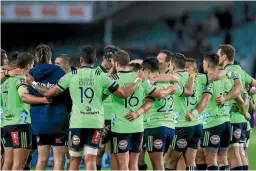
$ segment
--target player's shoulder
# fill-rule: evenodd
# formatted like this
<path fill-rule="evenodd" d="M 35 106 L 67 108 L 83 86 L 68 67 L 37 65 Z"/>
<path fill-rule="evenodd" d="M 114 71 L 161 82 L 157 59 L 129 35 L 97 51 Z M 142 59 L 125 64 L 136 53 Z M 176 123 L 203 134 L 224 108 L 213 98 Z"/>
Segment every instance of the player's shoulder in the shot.
<path fill-rule="evenodd" d="M 114 80 L 118 80 L 120 78 L 118 74 L 119 73 L 117 73 L 112 75 L 111 74 L 110 79 Z"/>

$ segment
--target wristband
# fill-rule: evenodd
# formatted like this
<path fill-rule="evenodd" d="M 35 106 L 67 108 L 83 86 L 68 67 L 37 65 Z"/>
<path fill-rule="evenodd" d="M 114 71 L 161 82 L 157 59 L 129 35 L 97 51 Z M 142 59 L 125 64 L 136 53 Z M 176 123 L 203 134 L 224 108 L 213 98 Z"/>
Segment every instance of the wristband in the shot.
<path fill-rule="evenodd" d="M 191 113 L 195 116 L 197 116 L 199 114 L 197 110 L 195 108 Z"/>
<path fill-rule="evenodd" d="M 31 85 L 34 89 L 35 89 L 38 83 L 38 82 L 33 81 Z"/>
<path fill-rule="evenodd" d="M 137 86 L 143 81 L 141 79 L 137 77 L 135 81 L 134 82 Z"/>

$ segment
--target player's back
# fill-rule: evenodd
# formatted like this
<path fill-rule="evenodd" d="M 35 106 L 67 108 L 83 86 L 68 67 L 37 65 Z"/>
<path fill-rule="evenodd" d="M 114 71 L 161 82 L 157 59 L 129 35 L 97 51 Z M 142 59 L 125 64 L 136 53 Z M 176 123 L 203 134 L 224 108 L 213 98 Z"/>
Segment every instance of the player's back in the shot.
<path fill-rule="evenodd" d="M 5 120 L 4 125 L 11 125 L 26 124 L 31 123 L 30 112 L 30 105 L 22 102 L 22 101 L 19 95 L 18 90 L 19 86 L 25 84 L 25 76 L 21 75 L 20 76 L 10 77 L 5 80 L 1 85 L 1 100 L 3 104 L 3 108 L 4 122 Z"/>
<path fill-rule="evenodd" d="M 173 111 L 174 103 L 173 95 L 169 95 L 163 99 L 155 99 L 154 104 L 150 110 L 147 116 L 146 122 L 144 124 L 146 128 L 153 128 L 163 126 L 174 129 L 175 127 L 174 119 L 175 115 Z M 167 89 L 171 84 L 169 83 L 156 83 L 156 89 L 159 90 Z"/>
<path fill-rule="evenodd" d="M 67 74 L 64 79 L 70 79 L 68 85 L 73 104 L 72 108 L 72 112 L 70 124 L 70 128 L 103 128 L 104 122 L 104 111 L 102 103 L 102 99 L 103 91 L 105 86 L 104 77 L 107 77 L 107 75 L 99 70 L 88 67 L 82 67 L 81 69 L 75 70 Z M 62 81 L 60 80 L 59 87 Z"/>
<path fill-rule="evenodd" d="M 189 105 L 188 98 L 183 96 L 180 96 L 176 94 L 174 96 L 174 103 L 175 121 L 176 127 L 182 127 L 193 126 L 188 124 L 185 118 L 185 115 L 188 111 L 189 113 Z M 183 72 L 176 72 L 175 75 L 179 77 L 179 83 L 180 87 L 186 87 L 189 81 L 189 74 L 187 72 L 181 71 Z"/>
<path fill-rule="evenodd" d="M 116 96 L 112 96 L 113 102 L 113 112 L 112 119 L 111 123 L 112 123 L 111 131 L 113 132 L 122 133 L 126 133 L 143 132 L 144 128 L 143 127 L 143 116 L 141 116 L 132 122 L 126 119 L 124 116 L 130 112 L 137 111 L 142 105 L 147 94 L 149 94 L 155 90 L 154 86 L 150 86 L 149 81 L 145 80 L 138 86 L 136 90 L 129 98 L 125 99 Z M 120 87 L 126 87 L 133 83 L 136 79 L 137 77 L 135 72 L 131 71 L 121 71 L 111 77 L 118 83 Z"/>
<path fill-rule="evenodd" d="M 207 128 L 217 126 L 222 124 L 230 120 L 229 115 L 230 111 L 230 107 L 229 103 L 231 102 L 227 102 L 223 105 L 217 105 L 216 100 L 217 97 L 221 95 L 225 95 L 229 93 L 232 89 L 234 85 L 234 81 L 226 76 L 225 77 L 212 83 L 208 84 L 205 88 L 204 93 L 208 93 L 212 96 L 210 101 L 205 111 L 204 110 L 203 125 L 204 129 Z"/>

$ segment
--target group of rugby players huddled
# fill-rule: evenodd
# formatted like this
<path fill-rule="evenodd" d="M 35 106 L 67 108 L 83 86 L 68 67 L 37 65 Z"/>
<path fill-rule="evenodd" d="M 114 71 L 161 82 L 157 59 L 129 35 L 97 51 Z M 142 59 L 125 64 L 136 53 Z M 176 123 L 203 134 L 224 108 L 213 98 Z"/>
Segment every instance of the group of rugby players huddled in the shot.
<path fill-rule="evenodd" d="M 254 120 L 251 114 L 256 111 L 256 107 L 252 97 L 255 92 L 256 81 L 235 63 L 235 48 L 228 44 L 220 45 L 217 53 L 208 52 L 204 54 L 201 68 L 197 68 L 196 61 L 191 58 L 186 58 L 182 53 L 172 53 L 167 50 L 161 50 L 157 56 L 148 57 L 143 60 L 131 60 L 127 52 L 115 46 L 109 45 L 105 47 L 101 65 L 94 68 L 97 59 L 95 47 L 84 45 L 79 52 L 79 65 L 71 67 L 68 55 L 61 55 L 55 59 L 55 65 L 51 64 L 52 54 L 51 48 L 43 43 L 35 48 L 35 56 L 27 52 L 16 53 L 15 58 L 9 61 L 5 51 L 1 48 L 1 170 L 30 170 L 31 155 L 37 148 L 38 154 L 36 170 L 45 170 L 50 153 L 51 146 L 54 154 L 54 170 L 63 170 L 66 156 L 68 160 L 68 170 L 78 170 L 83 155 L 87 170 L 100 170 L 103 153 L 111 151 L 111 170 L 148 170 L 145 161 L 145 151 L 147 151 L 154 170 L 248 170 L 249 161 L 247 155 L 248 140 L 253 126 L 250 122 Z"/>

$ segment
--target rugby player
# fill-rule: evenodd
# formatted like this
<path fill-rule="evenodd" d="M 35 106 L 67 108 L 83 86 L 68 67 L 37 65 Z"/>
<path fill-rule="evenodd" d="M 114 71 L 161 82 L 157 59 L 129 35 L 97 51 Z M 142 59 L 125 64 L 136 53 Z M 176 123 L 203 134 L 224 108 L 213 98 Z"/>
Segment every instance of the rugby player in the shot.
<path fill-rule="evenodd" d="M 104 124 L 104 117 L 102 100 L 106 98 L 102 98 L 104 89 L 108 92 L 120 97 L 125 98 L 129 97 L 134 92 L 136 88 L 142 81 L 140 78 L 135 79 L 134 83 L 125 88 L 119 88 L 119 85 L 114 81 L 113 81 L 104 73 L 92 68 L 96 60 L 96 49 L 90 46 L 84 46 L 81 51 L 81 55 L 80 62 L 82 67 L 78 70 L 75 70 L 66 74 L 59 82 L 56 86 L 51 87 L 49 90 L 42 86 L 37 82 L 33 81 L 33 77 L 29 76 L 27 78 L 27 82 L 34 85 L 32 86 L 41 92 L 46 98 L 57 96 L 62 93 L 65 89 L 69 88 L 73 104 L 72 109 L 72 113 L 70 121 L 70 132 L 69 136 L 70 140 L 70 144 L 69 153 L 71 157 L 70 162 L 70 170 L 77 170 L 83 150 L 84 148 L 86 170 L 96 170 L 96 159 L 99 145 Z M 137 73 L 142 78 L 143 78 L 143 74 Z"/>
<path fill-rule="evenodd" d="M 113 103 L 114 107 L 111 124 L 112 124 L 111 129 L 112 138 L 111 143 L 111 151 L 117 159 L 118 169 L 123 170 L 138 170 L 138 160 L 139 154 L 142 150 L 143 134 L 144 129 L 143 126 L 143 117 L 139 117 L 138 114 L 133 112 L 140 108 L 143 103 L 145 96 L 148 95 L 158 98 L 163 98 L 175 90 L 173 86 L 170 86 L 168 89 L 160 91 L 155 91 L 155 86 L 150 85 L 148 80 L 141 84 L 136 90 L 134 94 L 128 98 L 124 100 L 117 97 L 113 95 Z M 131 71 L 128 65 L 130 61 L 130 58 L 127 52 L 123 51 L 117 51 L 113 56 L 113 64 L 117 71 L 117 74 L 115 74 L 111 77 L 114 79 L 121 85 L 119 86 L 125 87 L 135 80 L 136 76 L 135 72 Z M 135 118 L 139 118 L 131 122 L 126 119 Z M 125 114 L 130 113 L 127 115 Z"/>
<path fill-rule="evenodd" d="M 248 164 L 246 159 L 244 155 L 244 150 L 243 146 L 245 137 L 243 136 L 247 129 L 247 122 L 250 118 L 250 114 L 248 113 L 237 111 L 236 112 L 232 111 L 231 114 L 232 136 L 228 153 L 230 164 L 231 169 L 242 170 L 248 170 Z M 240 66 L 238 65 L 234 65 L 235 55 L 235 50 L 233 46 L 226 44 L 219 46 L 218 52 L 217 52 L 220 57 L 220 64 L 226 71 L 233 72 L 231 71 L 236 72 L 241 81 L 242 85 L 241 86 L 243 93 L 242 97 L 245 101 L 248 97 L 247 93 L 245 89 L 245 85 L 251 85 L 255 86 L 256 84 L 256 80 L 255 80 L 242 70 Z M 217 104 L 224 104 L 225 102 L 230 100 L 230 96 L 224 95 L 222 96 L 217 97 Z M 245 102 L 244 105 L 246 105 Z"/>
<path fill-rule="evenodd" d="M 230 78 L 226 77 L 209 84 L 205 87 L 201 101 L 197 104 L 196 108 L 189 114 L 195 116 L 203 112 L 203 136 L 201 141 L 201 145 L 204 149 L 207 166 L 207 170 L 218 170 L 218 150 L 222 153 L 223 158 L 221 159 L 224 160 L 221 164 L 220 170 L 228 169 L 227 155 L 227 150 L 229 143 L 229 139 L 225 137 L 230 137 L 230 120 L 229 116 L 230 106 L 227 102 L 223 105 L 217 105 L 215 98 L 220 94 L 226 94 L 231 93 L 234 86 L 234 80 L 238 79 L 235 73 L 230 74 Z M 219 59 L 219 55 L 212 53 L 205 53 L 203 63 L 204 71 L 209 74 L 214 73 L 218 71 Z M 234 97 L 234 94 L 229 97 Z M 225 162 L 226 166 L 223 165 Z"/>
<path fill-rule="evenodd" d="M 67 151 L 68 133 L 68 128 L 69 120 L 71 99 L 68 90 L 60 96 L 52 99 L 52 105 L 31 105 L 31 112 L 32 126 L 33 134 L 35 134 L 38 148 L 38 158 L 36 168 L 37 170 L 41 170 L 45 169 L 50 153 L 50 149 L 52 145 L 54 156 L 54 170 L 62 170 L 64 166 L 65 159 L 65 155 Z M 49 88 L 54 85 L 57 84 L 60 78 L 65 75 L 65 71 L 58 66 L 51 64 L 52 51 L 51 51 L 50 47 L 44 44 L 41 44 L 36 47 L 35 52 L 38 64 L 37 66 L 30 70 L 29 74 L 37 81 L 39 81 L 44 85 Z M 40 90 L 36 90 L 30 86 L 29 89 L 30 94 L 41 97 Z"/>
<path fill-rule="evenodd" d="M 66 73 L 71 72 L 70 60 L 68 56 L 66 54 L 62 54 L 56 58 L 55 61 L 55 65 L 59 66 L 63 69 L 64 69 Z"/>
<path fill-rule="evenodd" d="M 3 106 L 2 110 L 3 110 L 4 121 L 3 140 L 5 148 L 5 157 L 4 161 L 3 170 L 21 170 L 25 167 L 26 161 L 28 157 L 32 143 L 31 119 L 30 118 L 30 105 L 24 103 L 37 104 L 47 104 L 49 103 L 47 99 L 43 97 L 36 97 L 29 94 L 25 82 L 25 76 L 34 64 L 34 56 L 28 53 L 24 52 L 19 54 L 15 63 L 18 70 L 22 72 L 22 75 L 17 76 L 13 77 L 7 77 L 1 85 L 1 94 Z"/>
<path fill-rule="evenodd" d="M 97 170 L 101 170 L 102 157 L 103 157 L 104 152 L 110 153 L 109 152 L 109 148 L 108 144 L 107 144 L 110 139 L 110 132 L 112 113 L 112 101 L 111 96 L 108 96 L 103 102 L 104 110 L 105 128 L 105 132 L 101 140 L 100 149 L 98 150 L 97 159 Z M 111 75 L 110 69 L 113 67 L 111 61 L 112 55 L 117 51 L 121 49 L 112 45 L 106 45 L 104 49 L 104 53 L 102 59 L 103 59 L 101 65 L 98 66 L 97 69 L 99 72 L 103 72 L 109 75 Z M 113 160 L 112 164 L 116 163 Z"/>
<path fill-rule="evenodd" d="M 144 122 L 145 132 L 145 140 L 146 148 L 149 154 L 154 170 L 164 170 L 164 161 L 163 154 L 167 152 L 172 141 L 174 134 L 174 130 L 175 126 L 174 122 L 173 103 L 173 95 L 169 95 L 163 99 L 153 101 L 152 98 L 147 99 L 147 103 L 151 102 L 151 106 L 153 106 L 148 113 L 146 117 L 146 122 Z M 143 68 L 147 74 L 147 75 L 150 80 L 159 75 L 159 67 L 158 62 L 155 58 L 149 57 L 144 60 L 142 64 Z M 188 88 L 180 88 L 180 86 L 176 86 L 177 92 L 173 92 L 176 94 L 186 94 L 193 91 L 192 82 L 193 84 L 193 78 L 189 84 Z M 156 83 L 156 88 L 161 90 L 162 89 L 167 88 L 171 85 L 170 81 L 165 83 Z M 139 114 L 140 109 L 137 111 Z M 148 111 L 145 108 L 144 111 Z"/>

